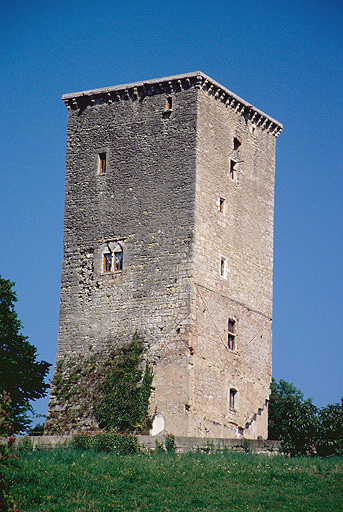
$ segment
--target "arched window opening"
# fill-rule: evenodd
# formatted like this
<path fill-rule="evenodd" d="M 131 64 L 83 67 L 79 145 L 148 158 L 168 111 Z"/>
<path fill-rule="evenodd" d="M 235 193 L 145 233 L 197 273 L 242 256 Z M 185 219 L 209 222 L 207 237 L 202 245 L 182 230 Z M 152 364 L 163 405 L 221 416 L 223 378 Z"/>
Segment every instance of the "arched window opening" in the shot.
<path fill-rule="evenodd" d="M 103 258 L 102 269 L 104 273 L 111 273 L 118 272 L 122 271 L 123 267 L 123 249 L 122 245 L 118 242 L 108 242 L 103 252 Z"/>

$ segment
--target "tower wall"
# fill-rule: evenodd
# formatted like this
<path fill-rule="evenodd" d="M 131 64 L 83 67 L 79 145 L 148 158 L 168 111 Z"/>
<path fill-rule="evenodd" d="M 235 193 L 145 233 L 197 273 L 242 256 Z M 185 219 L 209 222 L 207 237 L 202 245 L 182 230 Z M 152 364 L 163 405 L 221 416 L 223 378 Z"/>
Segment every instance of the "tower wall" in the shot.
<path fill-rule="evenodd" d="M 274 169 L 275 137 L 283 127 L 199 72 L 192 74 L 63 96 L 69 111 L 68 121 L 64 241 L 58 350 L 57 361 L 103 354 L 113 343 L 117 346 L 129 341 L 136 330 L 149 342 L 148 357 L 153 366 L 154 390 L 151 401 L 151 412 L 157 412 L 160 425 L 176 435 L 235 437 L 266 437 L 267 402 L 271 375 L 271 345 Z M 45 432 L 64 432 L 93 428 L 97 424 L 91 414 L 82 416 L 79 404 L 62 402 L 54 381 Z M 104 254 L 116 247 L 123 249 L 123 268 L 118 271 L 104 271 Z M 235 318 L 235 348 L 228 349 L 228 318 Z M 71 407 L 77 409 L 70 424 L 61 421 Z M 106 173 L 99 172 L 99 157 L 106 154 Z M 230 388 L 237 392 L 234 407 L 229 404 Z M 235 161 L 235 177 L 230 176 L 231 160 Z M 240 141 L 238 150 L 233 147 L 233 137 Z M 220 211 L 220 198 L 225 199 L 224 210 Z M 222 276 L 221 258 L 226 258 Z"/>
<path fill-rule="evenodd" d="M 262 412 L 266 409 L 271 378 L 271 352 L 272 344 L 271 331 L 272 309 L 274 180 L 275 158 L 275 136 L 250 121 L 249 113 L 229 108 L 202 89 L 199 93 L 197 153 L 196 213 L 194 258 L 195 262 L 194 284 L 195 292 L 195 330 L 192 343 L 194 348 L 193 379 L 193 401 L 195 409 L 193 416 L 193 434 L 232 437 L 239 435 L 267 438 L 267 414 Z M 234 348 L 230 350 L 228 342 L 228 322 L 230 318 L 235 320 Z M 229 407 L 230 389 L 236 390 L 234 407 Z M 239 147 L 235 149 L 234 138 Z M 233 170 L 231 161 L 236 162 Z"/>
<path fill-rule="evenodd" d="M 136 330 L 149 344 L 149 358 L 154 366 L 154 387 L 157 391 L 153 394 L 151 410 L 160 410 L 169 418 L 168 429 L 187 435 L 187 416 L 183 405 L 188 399 L 188 365 L 187 361 L 189 330 L 192 243 L 194 233 L 196 114 L 196 90 L 192 89 L 173 92 L 173 111 L 166 112 L 167 93 L 123 97 L 109 104 L 101 101 L 87 107 L 69 111 L 67 145 L 65 216 L 64 231 L 64 257 L 62 275 L 58 349 L 57 360 L 77 356 L 85 356 L 104 351 L 112 344 L 128 343 Z M 121 243 L 123 250 L 123 268 L 121 272 L 103 272 L 103 256 L 108 243 Z M 54 403 L 54 389 L 53 385 L 47 425 L 59 422 L 57 417 L 64 414 L 64 405 Z M 98 171 L 98 155 L 106 151 L 106 173 L 101 176 Z M 82 426 L 82 417 L 75 428 Z"/>

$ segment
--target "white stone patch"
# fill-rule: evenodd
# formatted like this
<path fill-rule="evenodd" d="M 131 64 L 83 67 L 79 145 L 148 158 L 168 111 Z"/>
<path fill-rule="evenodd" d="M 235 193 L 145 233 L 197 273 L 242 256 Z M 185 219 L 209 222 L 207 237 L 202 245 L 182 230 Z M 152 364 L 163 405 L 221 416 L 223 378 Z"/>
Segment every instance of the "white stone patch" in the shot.
<path fill-rule="evenodd" d="M 158 434 L 164 430 L 165 422 L 164 418 L 162 414 L 157 414 L 154 419 L 153 422 L 152 428 L 150 431 L 150 435 L 154 436 Z"/>

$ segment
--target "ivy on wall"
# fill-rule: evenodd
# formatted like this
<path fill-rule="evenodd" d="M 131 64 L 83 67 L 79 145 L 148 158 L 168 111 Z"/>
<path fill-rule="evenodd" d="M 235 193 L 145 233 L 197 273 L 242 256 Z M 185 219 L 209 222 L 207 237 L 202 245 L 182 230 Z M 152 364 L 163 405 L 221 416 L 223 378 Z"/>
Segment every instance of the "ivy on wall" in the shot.
<path fill-rule="evenodd" d="M 95 416 L 101 428 L 105 430 L 116 430 L 120 432 L 131 432 L 139 430 L 148 430 L 151 426 L 152 419 L 148 413 L 149 400 L 152 388 L 152 381 L 153 377 L 151 367 L 144 360 L 144 346 L 143 341 L 136 333 L 131 343 L 121 349 L 103 384 L 99 390 L 101 398 L 95 402 L 94 407 Z"/>
<path fill-rule="evenodd" d="M 151 366 L 145 361 L 145 345 L 143 339 L 136 333 L 131 341 L 118 348 L 118 344 L 114 344 L 105 352 L 99 352 L 86 356 L 61 359 L 57 362 L 53 384 L 54 396 L 51 397 L 52 403 L 51 409 L 45 425 L 45 433 L 52 434 L 100 430 L 116 430 L 120 432 L 146 431 L 150 429 L 152 420 L 148 413 L 149 400 L 151 395 L 153 375 Z"/>

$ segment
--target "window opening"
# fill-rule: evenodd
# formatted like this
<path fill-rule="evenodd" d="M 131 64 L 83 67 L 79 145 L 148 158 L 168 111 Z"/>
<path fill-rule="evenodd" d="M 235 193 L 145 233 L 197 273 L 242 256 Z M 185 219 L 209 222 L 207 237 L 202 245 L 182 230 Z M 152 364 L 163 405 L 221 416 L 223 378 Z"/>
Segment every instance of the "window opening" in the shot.
<path fill-rule="evenodd" d="M 123 262 L 123 253 L 122 251 L 120 252 L 115 252 L 114 255 L 114 270 L 116 271 L 120 271 L 122 270 Z"/>
<path fill-rule="evenodd" d="M 173 110 L 172 109 L 173 100 L 172 97 L 167 97 L 167 105 L 166 109 L 169 111 Z"/>
<path fill-rule="evenodd" d="M 220 196 L 219 203 L 219 209 L 220 213 L 224 213 L 224 207 L 225 199 L 221 197 Z"/>
<path fill-rule="evenodd" d="M 230 387 L 229 398 L 229 407 L 233 409 L 235 409 L 236 405 L 236 397 L 237 391 L 235 389 L 231 388 Z"/>
<path fill-rule="evenodd" d="M 237 163 L 237 162 L 231 159 L 230 162 L 230 173 L 231 179 L 236 179 L 237 177 L 237 168 L 235 167 Z"/>
<path fill-rule="evenodd" d="M 222 257 L 220 261 L 220 275 L 223 276 L 225 275 L 225 258 Z"/>
<path fill-rule="evenodd" d="M 234 137 L 234 150 L 238 150 L 239 146 L 240 147 L 242 143 L 240 138 L 236 137 Z"/>
<path fill-rule="evenodd" d="M 105 152 L 103 153 L 99 153 L 99 166 L 98 170 L 99 174 L 105 174 L 106 172 L 106 154 Z"/>
<path fill-rule="evenodd" d="M 112 254 L 110 253 L 105 253 L 104 256 L 104 262 L 103 260 L 104 266 L 104 272 L 111 272 L 112 268 Z"/>
<path fill-rule="evenodd" d="M 236 323 L 235 319 L 231 318 L 229 318 L 228 323 L 228 347 L 230 350 L 234 350 L 236 345 Z"/>

